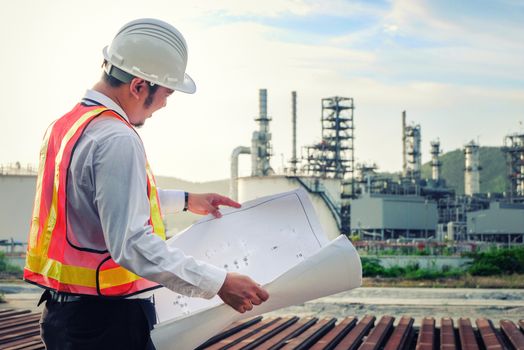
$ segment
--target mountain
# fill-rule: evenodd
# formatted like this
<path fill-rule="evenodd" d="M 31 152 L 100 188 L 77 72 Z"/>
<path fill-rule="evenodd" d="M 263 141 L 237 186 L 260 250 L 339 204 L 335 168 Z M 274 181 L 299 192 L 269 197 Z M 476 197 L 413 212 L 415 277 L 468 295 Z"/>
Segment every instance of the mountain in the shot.
<path fill-rule="evenodd" d="M 500 193 L 506 191 L 508 183 L 507 176 L 507 172 L 505 156 L 500 147 L 480 147 L 480 165 L 482 169 L 480 172 L 480 189 L 482 193 Z M 455 190 L 457 194 L 464 194 L 464 169 L 465 165 L 464 153 L 462 149 L 458 149 L 446 153 L 440 156 L 440 161 L 442 162 L 441 175 L 446 181 L 447 186 Z M 431 178 L 431 166 L 429 161 L 422 166 L 422 178 Z"/>

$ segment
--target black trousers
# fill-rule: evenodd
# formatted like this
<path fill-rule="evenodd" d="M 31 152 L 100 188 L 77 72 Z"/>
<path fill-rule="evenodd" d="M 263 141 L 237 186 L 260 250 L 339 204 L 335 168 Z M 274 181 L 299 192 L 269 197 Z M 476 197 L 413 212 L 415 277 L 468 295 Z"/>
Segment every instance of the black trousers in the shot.
<path fill-rule="evenodd" d="M 150 337 L 150 331 L 157 320 L 154 306 L 149 300 L 133 299 L 124 299 L 112 300 L 87 297 L 77 301 L 61 302 L 47 299 L 40 323 L 41 335 L 47 350 L 103 350 L 107 349 L 116 350 L 120 349 L 133 350 L 151 350 L 155 349 Z"/>

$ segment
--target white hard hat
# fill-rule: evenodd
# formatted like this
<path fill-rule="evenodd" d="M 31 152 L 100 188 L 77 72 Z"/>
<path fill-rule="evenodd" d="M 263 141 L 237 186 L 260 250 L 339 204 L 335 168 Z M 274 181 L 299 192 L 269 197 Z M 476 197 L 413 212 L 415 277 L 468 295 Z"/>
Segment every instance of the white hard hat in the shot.
<path fill-rule="evenodd" d="M 196 89 L 195 83 L 189 75 L 185 73 L 187 62 L 187 44 L 181 33 L 171 25 L 161 20 L 145 18 L 132 21 L 123 26 L 118 32 L 109 46 L 106 46 L 103 50 L 104 57 L 107 62 L 104 68 L 107 73 L 125 82 L 131 81 L 130 75 L 144 79 L 153 84 L 157 84 L 167 88 L 187 93 L 194 93 Z"/>

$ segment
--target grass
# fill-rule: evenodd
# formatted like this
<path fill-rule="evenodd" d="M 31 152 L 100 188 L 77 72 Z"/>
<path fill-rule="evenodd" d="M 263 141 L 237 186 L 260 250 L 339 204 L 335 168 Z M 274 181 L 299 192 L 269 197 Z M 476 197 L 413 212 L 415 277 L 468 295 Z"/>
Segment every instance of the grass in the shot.
<path fill-rule="evenodd" d="M 399 277 L 391 278 L 384 278 L 380 277 L 370 278 L 363 278 L 363 287 L 385 287 L 424 288 L 488 288 L 520 289 L 524 289 L 524 274 L 519 274 L 495 276 L 472 276 L 468 274 L 461 275 L 463 276 L 448 278 L 426 279 L 411 280 Z"/>

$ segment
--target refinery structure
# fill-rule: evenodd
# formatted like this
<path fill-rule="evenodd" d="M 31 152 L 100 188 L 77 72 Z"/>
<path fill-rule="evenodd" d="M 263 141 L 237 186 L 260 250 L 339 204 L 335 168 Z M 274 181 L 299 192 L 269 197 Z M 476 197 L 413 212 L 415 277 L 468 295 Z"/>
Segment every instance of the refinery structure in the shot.
<path fill-rule="evenodd" d="M 431 169 L 429 178 L 422 178 L 422 129 L 420 125 L 408 121 L 405 111 L 400 114 L 402 149 L 398 152 L 402 159 L 402 167 L 396 175 L 379 174 L 376 164 L 356 164 L 355 159 L 355 106 L 353 98 L 336 96 L 320 99 L 321 141 L 297 149 L 297 93 L 291 92 L 291 114 L 292 132 L 290 145 L 292 152 L 287 167 L 278 172 L 271 167 L 273 153 L 271 127 L 272 118 L 268 113 L 268 91 L 260 88 L 258 114 L 254 118 L 256 126 L 252 134 L 250 145 L 240 145 L 231 151 L 230 197 L 240 202 L 301 187 L 308 191 L 327 236 L 333 239 L 340 234 L 347 234 L 366 242 L 378 241 L 383 242 L 425 241 L 444 242 L 491 242 L 510 245 L 524 243 L 524 132 L 505 136 L 502 147 L 506 162 L 508 188 L 503 194 L 481 193 L 482 167 L 479 142 L 471 141 L 464 145 L 464 194 L 458 194 L 448 186 L 442 176 L 441 143 L 439 139 L 430 141 Z M 0 167 L 0 243 L 26 242 L 36 180 L 36 170 L 16 164 Z M 250 159 L 251 175 L 239 177 L 239 159 L 242 155 Z"/>
<path fill-rule="evenodd" d="M 407 122 L 406 111 L 401 113 L 402 133 L 402 168 L 399 176 L 385 176 L 378 173 L 376 164 L 356 164 L 354 142 L 354 98 L 336 96 L 321 99 L 321 142 L 303 147 L 301 158 L 297 157 L 297 92 L 291 92 L 292 150 L 289 166 L 279 175 L 269 165 L 272 154 L 270 125 L 271 119 L 267 113 L 268 97 L 267 90 L 261 89 L 259 93 L 259 115 L 254 118 L 257 128 L 253 133 L 251 146 L 239 146 L 232 151 L 231 162 L 230 195 L 235 199 L 243 201 L 300 187 L 305 188 L 310 194 L 322 224 L 329 236 L 333 237 L 339 234 L 349 234 L 362 240 L 376 241 L 407 240 L 460 242 L 495 242 L 499 244 L 524 244 L 524 134 L 514 134 L 506 136 L 502 150 L 506 158 L 509 187 L 501 194 L 481 193 L 480 187 L 482 172 L 479 142 L 471 141 L 464 145 L 464 194 L 456 194 L 454 190 L 448 187 L 442 176 L 441 147 L 440 140 L 431 140 L 431 178 L 422 178 L 422 129 L 420 125 Z M 249 154 L 251 159 L 251 176 L 238 177 L 238 159 L 241 154 Z"/>

